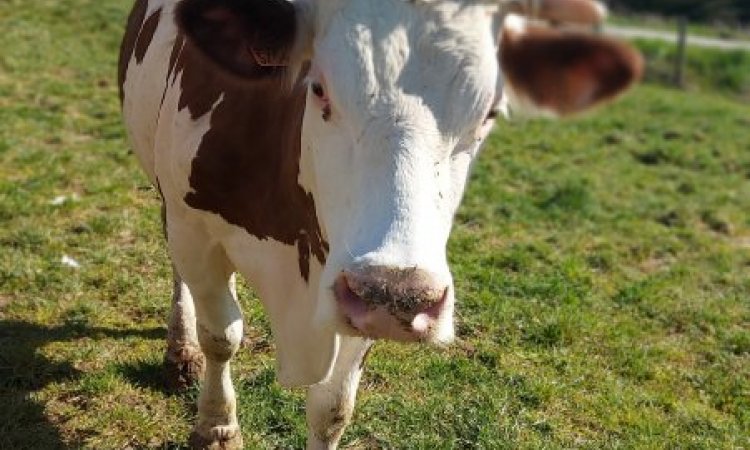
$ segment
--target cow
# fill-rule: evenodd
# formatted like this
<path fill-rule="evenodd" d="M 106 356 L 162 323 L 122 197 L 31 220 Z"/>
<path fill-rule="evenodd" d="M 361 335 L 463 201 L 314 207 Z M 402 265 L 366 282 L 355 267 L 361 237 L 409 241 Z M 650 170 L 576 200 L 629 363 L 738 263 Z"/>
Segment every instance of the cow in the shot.
<path fill-rule="evenodd" d="M 229 364 L 243 337 L 243 318 L 236 298 L 235 273 L 241 274 L 256 290 L 268 315 L 275 344 L 278 381 L 285 386 L 307 386 L 308 449 L 336 448 L 352 414 L 357 388 L 370 346 L 379 339 L 446 346 L 454 336 L 455 286 L 446 260 L 446 242 L 472 165 L 500 110 L 525 108 L 556 116 L 575 114 L 619 96 L 639 78 L 642 64 L 639 54 L 626 45 L 603 37 L 547 30 L 527 23 L 523 14 L 552 20 L 601 19 L 603 8 L 586 0 L 135 0 L 121 48 L 119 78 L 123 114 L 129 140 L 146 175 L 160 193 L 168 251 L 174 270 L 174 287 L 165 364 L 171 382 L 180 387 L 202 378 L 196 422 L 188 442 L 194 448 L 242 448 Z"/>

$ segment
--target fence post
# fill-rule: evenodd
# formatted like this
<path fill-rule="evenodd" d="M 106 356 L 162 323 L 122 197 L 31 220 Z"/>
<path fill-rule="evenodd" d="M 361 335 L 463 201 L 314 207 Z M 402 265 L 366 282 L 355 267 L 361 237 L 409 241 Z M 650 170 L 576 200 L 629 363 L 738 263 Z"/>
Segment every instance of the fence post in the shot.
<path fill-rule="evenodd" d="M 684 87 L 684 76 L 686 60 L 687 34 L 687 19 L 681 16 L 678 20 L 678 33 L 677 52 L 675 64 L 674 84 L 678 87 Z"/>

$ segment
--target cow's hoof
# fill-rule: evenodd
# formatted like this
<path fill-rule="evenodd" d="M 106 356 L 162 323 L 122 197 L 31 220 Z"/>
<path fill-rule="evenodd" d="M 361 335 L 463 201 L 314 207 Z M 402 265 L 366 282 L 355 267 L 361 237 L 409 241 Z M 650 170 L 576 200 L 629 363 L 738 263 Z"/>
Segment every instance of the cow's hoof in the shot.
<path fill-rule="evenodd" d="M 195 430 L 191 433 L 188 443 L 191 450 L 239 450 L 243 449 L 243 439 L 239 427 L 235 425 L 233 426 L 217 426 L 212 428 L 205 434 Z"/>
<path fill-rule="evenodd" d="M 166 388 L 173 392 L 181 392 L 197 384 L 202 380 L 203 376 L 205 361 L 203 353 L 198 348 L 191 346 L 187 346 L 176 350 L 168 349 L 165 355 L 164 364 Z"/>

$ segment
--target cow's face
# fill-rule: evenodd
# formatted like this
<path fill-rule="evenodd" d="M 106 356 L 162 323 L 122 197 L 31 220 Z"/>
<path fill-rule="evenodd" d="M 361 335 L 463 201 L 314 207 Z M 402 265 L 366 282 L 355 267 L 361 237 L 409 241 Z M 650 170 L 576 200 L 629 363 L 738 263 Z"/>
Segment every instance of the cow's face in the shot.
<path fill-rule="evenodd" d="M 467 0 L 326 0 L 289 3 L 283 0 L 185 0 L 177 17 L 193 41 L 224 68 L 247 80 L 279 73 L 275 63 L 306 68 L 308 96 L 302 131 L 302 183 L 313 193 L 319 217 L 331 249 L 320 280 L 319 321 L 338 324 L 340 331 L 372 337 L 407 341 L 448 342 L 453 336 L 454 287 L 446 259 L 446 245 L 453 217 L 462 195 L 469 169 L 492 124 L 494 107 L 502 96 L 497 46 L 502 20 L 499 4 Z M 638 61 L 628 49 L 612 42 L 586 37 L 530 32 L 520 21 L 504 31 L 501 58 L 514 97 L 553 112 L 574 112 L 616 94 L 629 85 L 638 72 Z"/>
<path fill-rule="evenodd" d="M 451 338 L 454 290 L 446 258 L 446 243 L 455 211 L 463 192 L 469 167 L 487 132 L 488 115 L 496 98 L 498 68 L 491 9 L 479 6 L 463 7 L 457 3 L 425 3 L 396 0 L 353 0 L 341 3 L 335 13 L 323 14 L 314 39 L 310 88 L 302 140 L 314 167 L 316 202 L 331 248 L 322 280 L 322 296 L 329 292 L 336 308 L 327 314 L 340 313 L 354 328 L 370 336 L 409 340 L 447 341 Z"/>

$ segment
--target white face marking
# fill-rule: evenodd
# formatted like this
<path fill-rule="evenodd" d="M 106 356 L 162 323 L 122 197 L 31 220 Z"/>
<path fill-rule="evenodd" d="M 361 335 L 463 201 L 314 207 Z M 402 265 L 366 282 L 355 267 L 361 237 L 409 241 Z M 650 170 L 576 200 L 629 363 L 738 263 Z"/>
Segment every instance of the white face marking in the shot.
<path fill-rule="evenodd" d="M 452 286 L 445 253 L 452 219 L 461 198 L 472 161 L 489 130 L 486 117 L 496 98 L 498 71 L 493 24 L 496 18 L 490 6 L 458 2 L 408 2 L 401 0 L 332 1 L 318 11 L 311 82 L 324 88 L 324 103 L 318 89 L 311 90 L 303 130 L 303 165 L 311 165 L 320 219 L 332 248 L 321 284 L 321 295 L 326 296 L 335 276 L 344 268 L 359 265 L 380 265 L 428 270 Z M 442 323 L 437 334 L 449 339 L 451 323 Z M 330 103 L 330 115 L 321 108 Z"/>

